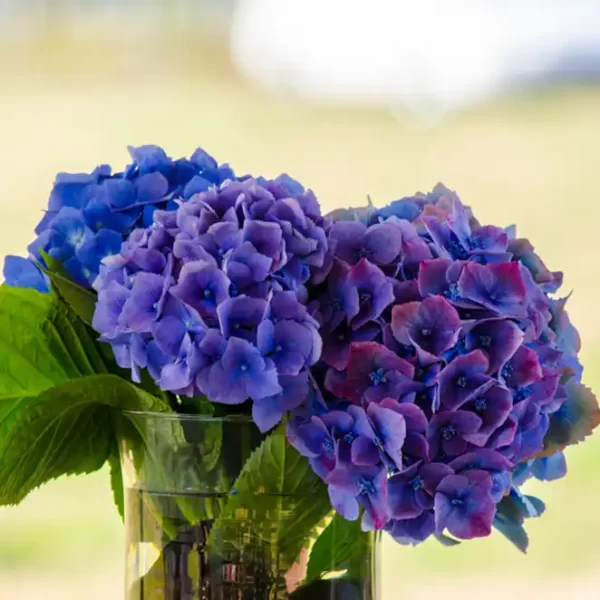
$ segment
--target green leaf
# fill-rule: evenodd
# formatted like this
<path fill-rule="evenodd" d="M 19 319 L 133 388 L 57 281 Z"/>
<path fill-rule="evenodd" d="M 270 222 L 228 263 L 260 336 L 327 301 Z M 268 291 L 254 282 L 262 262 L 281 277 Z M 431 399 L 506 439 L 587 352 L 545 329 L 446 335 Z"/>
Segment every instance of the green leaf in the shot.
<path fill-rule="evenodd" d="M 581 383 L 573 379 L 565 385 L 568 396 L 567 400 L 557 412 L 551 415 L 549 428 L 544 440 L 544 450 L 534 458 L 551 456 L 557 452 L 562 451 L 565 447 L 579 443 L 585 440 L 600 423 L 600 410 L 597 399 L 591 390 Z"/>
<path fill-rule="evenodd" d="M 374 534 L 362 532 L 360 520 L 348 521 L 336 513 L 329 524 L 317 539 L 311 551 L 307 571 L 307 582 L 321 578 L 324 573 L 345 571 L 345 577 L 361 577 L 369 567 L 367 563 L 371 541 Z"/>
<path fill-rule="evenodd" d="M 86 375 L 107 372 L 96 343 L 83 323 L 53 294 L 42 294 L 34 290 L 1 286 L 0 294 L 0 456 L 6 436 L 27 405 L 29 399 L 54 386 Z"/>
<path fill-rule="evenodd" d="M 124 504 L 124 497 L 123 476 L 121 466 L 121 462 L 119 454 L 113 451 L 108 459 L 110 470 L 110 478 L 114 501 L 120 516 L 123 520 L 125 513 Z"/>
<path fill-rule="evenodd" d="M 445 534 L 437 534 L 434 536 L 440 544 L 446 547 L 452 547 L 462 544 L 459 540 Z"/>
<path fill-rule="evenodd" d="M 14 421 L 4 440 L 0 456 L 0 502 L 4 504 L 15 504 L 20 502 L 29 492 L 50 480 L 65 475 L 89 473 L 99 469 L 112 456 L 116 457 L 115 438 L 115 419 L 121 418 L 121 410 L 136 410 L 159 411 L 170 410 L 161 400 L 150 395 L 124 380 L 111 374 L 87 376 L 62 383 L 26 400 L 26 409 L 20 418 Z"/>
<path fill-rule="evenodd" d="M 284 565 L 291 566 L 309 539 L 314 528 L 332 510 L 325 485 L 313 472 L 306 458 L 301 456 L 287 441 L 283 423 L 252 453 L 235 483 L 222 513 L 212 529 L 209 541 L 218 551 L 220 544 L 226 544 L 239 538 L 240 515 L 245 515 L 245 520 L 251 524 L 251 534 L 257 537 L 257 543 L 266 543 L 277 547 Z"/>
<path fill-rule="evenodd" d="M 6 430 L 5 424 L 18 416 L 19 404 L 27 397 L 34 396 L 56 384 L 87 375 L 106 372 L 106 368 L 95 341 L 84 324 L 53 294 L 42 294 L 34 290 L 1 286 L 0 291 L 0 386 L 0 443 Z"/>
<path fill-rule="evenodd" d="M 57 293 L 74 311 L 84 323 L 91 325 L 97 300 L 97 296 L 94 292 L 90 291 L 75 283 L 70 279 L 62 263 L 51 257 L 41 249 L 40 251 L 47 268 L 40 266 L 49 278 L 53 287 Z"/>

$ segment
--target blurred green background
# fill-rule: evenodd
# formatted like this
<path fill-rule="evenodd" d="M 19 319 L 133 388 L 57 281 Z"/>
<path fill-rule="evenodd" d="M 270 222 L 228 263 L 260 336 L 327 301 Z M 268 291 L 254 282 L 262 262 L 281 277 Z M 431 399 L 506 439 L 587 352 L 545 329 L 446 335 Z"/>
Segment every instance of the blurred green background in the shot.
<path fill-rule="evenodd" d="M 569 302 L 571 316 L 583 335 L 586 384 L 600 390 L 600 314 L 597 307 L 600 290 L 597 218 L 600 214 L 598 184 L 600 124 L 600 88 L 592 85 L 528 90 L 447 117 L 438 124 L 426 127 L 401 110 L 310 105 L 287 95 L 269 96 L 255 90 L 237 76 L 229 61 L 222 31 L 209 20 L 182 31 L 173 25 L 165 12 L 164 29 L 153 37 L 129 36 L 127 20 L 118 30 L 89 20 L 71 21 L 66 29 L 60 19 L 49 18 L 23 36 L 0 36 L 0 167 L 4 192 L 0 197 L 0 254 L 23 254 L 43 210 L 56 171 L 87 171 L 106 161 L 119 168 L 127 163 L 126 144 L 159 143 L 173 156 L 189 155 L 200 144 L 222 161 L 229 161 L 237 171 L 272 176 L 285 171 L 314 189 L 326 209 L 364 203 L 367 192 L 378 206 L 418 190 L 427 191 L 439 180 L 458 192 L 483 223 L 517 224 L 520 234 L 530 238 L 551 269 L 566 271 L 564 291 L 576 290 Z M 569 474 L 563 481 L 528 486 L 548 504 L 545 516 L 527 524 L 532 544 L 526 557 L 497 536 L 448 550 L 430 542 L 414 550 L 384 542 L 383 600 L 418 598 L 464 599 L 600 598 L 600 576 L 597 567 L 600 550 L 600 439 L 597 434 L 588 444 L 568 450 Z M 19 508 L 0 508 L 0 599 L 118 600 L 122 597 L 123 529 L 112 503 L 106 472 L 52 483 L 32 494 Z"/>

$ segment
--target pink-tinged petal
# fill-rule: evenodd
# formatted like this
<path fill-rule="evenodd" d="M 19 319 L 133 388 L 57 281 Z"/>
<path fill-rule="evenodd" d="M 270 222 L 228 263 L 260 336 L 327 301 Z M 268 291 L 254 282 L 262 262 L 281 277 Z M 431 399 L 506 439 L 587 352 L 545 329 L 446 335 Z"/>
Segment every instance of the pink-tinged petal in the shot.
<path fill-rule="evenodd" d="M 471 539 L 477 537 L 487 537 L 491 532 L 492 524 L 496 511 L 496 505 L 491 495 L 492 487 L 492 480 L 490 474 L 484 471 L 472 470 L 459 475 L 451 475 L 442 480 L 437 490 L 435 501 L 436 531 L 439 535 L 446 529 L 453 535 L 461 539 Z"/>
<path fill-rule="evenodd" d="M 433 296 L 427 298 L 420 304 L 417 324 L 410 332 L 413 343 L 426 352 L 434 356 L 438 356 L 456 344 L 461 330 L 461 320 L 455 308 L 442 296 Z"/>
<path fill-rule="evenodd" d="M 499 253 L 503 253 L 506 251 L 508 244 L 508 236 L 504 230 L 494 226 L 489 225 L 478 228 L 473 232 L 470 238 L 470 243 L 472 247 L 482 249 L 489 252 Z"/>
<path fill-rule="evenodd" d="M 468 350 L 481 349 L 487 356 L 489 360 L 489 365 L 488 372 L 492 374 L 496 373 L 502 366 L 507 361 L 511 358 L 524 341 L 524 334 L 515 322 L 510 320 L 502 319 L 492 319 L 481 322 L 470 329 L 466 337 L 465 343 Z"/>
<path fill-rule="evenodd" d="M 419 301 L 422 299 L 419 289 L 418 284 L 416 280 L 401 281 L 393 280 L 394 302 L 396 304 L 402 304 Z"/>
<path fill-rule="evenodd" d="M 495 380 L 483 374 L 488 370 L 488 360 L 484 353 L 479 350 L 474 350 L 468 354 L 457 357 L 439 373 L 437 378 L 440 386 L 440 397 L 441 403 L 446 409 L 453 410 L 460 407 L 495 384 Z"/>
<path fill-rule="evenodd" d="M 338 371 L 333 368 L 328 368 L 325 379 L 325 388 L 338 398 L 344 398 L 346 382 L 347 371 Z"/>
<path fill-rule="evenodd" d="M 533 350 L 525 346 L 521 346 L 515 353 L 511 359 L 503 366 L 500 373 L 500 377 L 508 387 L 515 389 L 533 384 L 541 380 L 543 376 L 542 370 L 537 353 Z"/>
<path fill-rule="evenodd" d="M 380 404 L 381 407 L 394 411 L 403 416 L 408 429 L 420 432 L 425 432 L 428 424 L 427 418 L 421 408 L 413 404 L 407 403 L 401 403 L 391 398 L 385 398 Z"/>
<path fill-rule="evenodd" d="M 461 297 L 479 304 L 484 307 L 502 314 L 521 317 L 526 315 L 526 310 L 524 304 L 527 292 L 519 264 L 515 262 L 481 265 L 475 262 L 468 262 L 464 267 L 458 281 L 458 290 Z"/>
<path fill-rule="evenodd" d="M 443 294 L 448 288 L 448 282 L 446 278 L 446 274 L 450 265 L 453 264 L 451 260 L 443 258 L 437 258 L 437 259 L 422 261 L 419 267 L 418 280 L 419 293 L 424 297 L 431 295 Z"/>
<path fill-rule="evenodd" d="M 420 304 L 419 302 L 411 302 L 405 304 L 394 306 L 392 310 L 392 317 L 391 326 L 392 332 L 396 340 L 402 344 L 406 344 L 407 345 L 411 343 L 409 332 L 410 327 L 416 320 L 418 315 Z"/>

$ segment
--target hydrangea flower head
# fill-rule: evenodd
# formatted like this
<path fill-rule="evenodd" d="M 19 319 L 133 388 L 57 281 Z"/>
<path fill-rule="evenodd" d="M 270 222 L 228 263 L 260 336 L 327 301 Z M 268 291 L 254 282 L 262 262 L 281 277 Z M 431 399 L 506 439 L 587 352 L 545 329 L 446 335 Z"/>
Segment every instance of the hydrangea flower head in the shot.
<path fill-rule="evenodd" d="M 563 448 L 584 439 L 600 421 L 596 398 L 581 384 L 580 339 L 565 313 L 565 300 L 549 296 L 559 289 L 563 275 L 549 271 L 527 240 L 515 239 L 514 229 L 480 224 L 455 194 L 439 184 L 431 193 L 402 198 L 379 210 L 370 205 L 364 209 L 335 211 L 328 234 L 333 260 L 328 279 L 309 287 L 310 309 L 319 323 L 323 341 L 321 360 L 313 369 L 315 382 L 324 393 L 324 405 L 316 415 L 297 408 L 288 424 L 289 441 L 306 456 L 328 486 L 333 505 L 345 518 L 358 518 L 361 511 L 363 528 L 385 529 L 400 543 L 417 544 L 434 535 L 465 539 L 488 536 L 494 526 L 524 551 L 523 520 L 542 513 L 542 502 L 523 495 L 519 488 L 529 476 L 552 481 L 567 472 Z"/>
<path fill-rule="evenodd" d="M 281 420 L 284 413 L 299 406 L 309 394 L 308 369 L 319 361 L 323 349 L 318 322 L 303 303 L 311 277 L 327 263 L 328 243 L 325 228 L 329 223 L 320 214 L 311 194 L 288 177 L 262 183 L 249 177 L 243 181 L 229 181 L 195 192 L 190 199 L 175 197 L 176 211 L 155 210 L 151 226 L 134 230 L 117 254 L 104 258 L 94 286 L 99 295 L 93 325 L 104 341 L 111 343 L 120 366 L 132 369 L 134 378 L 139 377 L 139 369 L 147 368 L 162 389 L 187 396 L 205 396 L 214 402 L 234 405 L 252 401 L 254 418 L 261 429 L 268 430 Z M 162 160 L 139 167 L 162 175 Z"/>
<path fill-rule="evenodd" d="M 98 275 L 101 262 L 106 257 L 120 253 L 122 243 L 135 228 L 151 226 L 154 210 L 172 210 L 176 208 L 175 198 L 186 200 L 197 194 L 236 177 L 228 165 L 220 165 L 202 149 L 197 149 L 190 158 L 172 159 L 158 146 L 129 147 L 132 162 L 124 171 L 113 173 L 108 165 L 99 166 L 90 174 L 58 173 L 50 195 L 48 208 L 36 229 L 37 239 L 28 247 L 31 259 L 41 261 L 40 250 L 61 262 L 72 279 L 85 287 L 90 287 Z M 42 288 L 37 278 L 28 277 L 32 267 L 22 262 L 18 264 L 13 263 L 5 267 L 5 281 L 14 286 Z"/>

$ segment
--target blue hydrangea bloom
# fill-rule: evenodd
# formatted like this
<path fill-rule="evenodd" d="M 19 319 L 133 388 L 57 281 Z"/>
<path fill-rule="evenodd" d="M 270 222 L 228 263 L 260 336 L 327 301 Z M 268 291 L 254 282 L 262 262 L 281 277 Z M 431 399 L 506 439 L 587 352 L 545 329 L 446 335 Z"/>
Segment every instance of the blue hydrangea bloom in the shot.
<path fill-rule="evenodd" d="M 235 175 L 228 165 L 220 165 L 202 149 L 198 149 L 191 157 L 173 160 L 158 146 L 129 147 L 132 163 L 122 172 L 113 173 L 110 167 L 102 165 L 89 174 L 58 174 L 49 198 L 48 209 L 36 229 L 37 238 L 29 247 L 30 257 L 41 261 L 40 250 L 63 263 L 72 279 L 85 287 L 91 287 L 99 272 L 100 265 L 104 258 L 118 254 L 123 241 L 135 228 L 152 224 L 154 210 L 176 210 L 174 199 L 187 200 L 197 193 L 205 191 L 226 181 L 235 179 Z M 31 273 L 31 268 L 24 262 L 11 261 L 9 280 L 19 285 L 21 278 L 17 270 L 19 265 L 24 269 L 23 281 L 27 281 L 27 273 Z"/>

